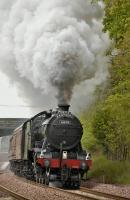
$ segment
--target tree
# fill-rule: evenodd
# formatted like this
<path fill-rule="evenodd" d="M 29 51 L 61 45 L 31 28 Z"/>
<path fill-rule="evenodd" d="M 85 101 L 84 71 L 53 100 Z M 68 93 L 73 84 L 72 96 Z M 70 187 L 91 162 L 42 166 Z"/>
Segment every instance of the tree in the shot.
<path fill-rule="evenodd" d="M 107 98 L 104 104 L 105 105 L 100 106 L 100 107 L 96 113 L 96 114 L 93 121 L 93 132 L 98 141 L 103 147 L 104 153 L 110 158 L 118 160 L 124 160 L 128 159 L 129 155 L 130 145 L 130 110 L 128 110 L 129 106 L 130 98 L 130 94 L 123 95 L 119 95 L 115 94 L 117 95 L 112 95 Z"/>
<path fill-rule="evenodd" d="M 104 0 L 106 6 L 105 10 L 105 14 L 104 23 L 105 27 L 104 30 L 106 31 L 108 30 L 110 34 L 110 37 L 113 38 L 116 43 L 120 43 L 123 39 L 124 38 L 124 34 L 127 30 L 130 24 L 130 1 L 128 0 Z"/>

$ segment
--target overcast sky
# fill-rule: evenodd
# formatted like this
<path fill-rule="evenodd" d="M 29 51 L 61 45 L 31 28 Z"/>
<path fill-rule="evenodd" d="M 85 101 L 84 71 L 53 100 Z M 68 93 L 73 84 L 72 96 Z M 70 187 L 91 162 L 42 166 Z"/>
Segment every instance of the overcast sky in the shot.
<path fill-rule="evenodd" d="M 3 117 L 12 117 L 10 118 L 17 117 L 30 117 L 31 115 L 30 108 L 26 107 L 23 107 L 24 105 L 27 106 L 23 100 L 17 95 L 17 91 L 15 87 L 10 84 L 8 79 L 5 75 L 0 72 L 0 118 Z"/>

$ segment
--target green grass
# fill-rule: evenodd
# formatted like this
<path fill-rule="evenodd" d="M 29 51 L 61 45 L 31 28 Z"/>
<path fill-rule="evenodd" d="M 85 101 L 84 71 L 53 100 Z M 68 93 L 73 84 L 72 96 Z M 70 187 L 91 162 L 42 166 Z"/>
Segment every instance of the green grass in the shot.
<path fill-rule="evenodd" d="M 116 161 L 108 160 L 103 156 L 99 156 L 95 159 L 94 159 L 92 168 L 89 172 L 88 174 L 88 178 L 93 178 L 99 181 L 100 182 L 108 183 L 121 184 L 130 184 L 130 162 L 128 161 Z"/>

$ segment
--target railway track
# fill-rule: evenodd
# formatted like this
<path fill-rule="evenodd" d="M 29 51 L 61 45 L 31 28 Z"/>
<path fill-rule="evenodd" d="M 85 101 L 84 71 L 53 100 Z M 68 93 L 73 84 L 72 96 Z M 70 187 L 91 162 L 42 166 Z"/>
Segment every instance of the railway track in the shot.
<path fill-rule="evenodd" d="M 107 200 L 105 199 L 110 200 L 130 200 L 130 198 L 120 196 L 111 194 L 109 194 L 97 191 L 89 189 L 85 187 L 80 187 L 80 189 L 78 190 L 72 190 L 64 189 L 56 187 L 48 186 L 38 183 L 31 181 L 26 181 L 31 184 L 42 188 L 46 188 L 48 187 L 50 189 L 56 190 L 70 194 L 76 196 L 78 196 L 85 199 L 90 200 Z"/>
<path fill-rule="evenodd" d="M 109 194 L 105 193 L 92 190 L 89 190 L 91 189 L 81 187 L 80 190 L 62 190 L 68 193 L 70 193 L 74 195 L 77 195 L 83 198 L 85 198 L 91 200 L 107 200 L 105 199 L 110 200 L 130 200 L 130 198 L 128 198 L 120 196 Z"/>
<path fill-rule="evenodd" d="M 29 200 L 29 199 L 19 194 L 12 191 L 1 185 L 0 186 L 0 191 L 4 192 L 4 193 L 9 195 L 10 196 L 16 199 L 17 200 Z"/>
<path fill-rule="evenodd" d="M 83 192 L 85 192 L 89 194 L 96 195 L 98 197 L 103 197 L 108 199 L 117 200 L 130 200 L 130 198 L 120 196 L 106 193 L 101 192 L 93 190 L 87 189 L 89 188 L 81 187 L 80 186 L 80 191 Z"/>
<path fill-rule="evenodd" d="M 92 190 L 85 187 L 80 187 L 80 189 L 78 190 L 71 190 L 59 188 L 52 186 L 48 186 L 38 183 L 28 180 L 24 179 L 26 178 L 18 177 L 20 179 L 25 182 L 29 184 L 34 185 L 41 188 L 46 188 L 59 191 L 70 194 L 71 195 L 73 195 L 72 199 L 75 197 L 73 196 L 78 196 L 83 199 L 90 200 L 107 200 L 105 199 L 110 200 L 130 200 L 130 198 L 123 197 L 115 195 L 103 193 L 101 192 Z M 9 194 L 10 196 L 14 197 L 19 200 L 29 200 L 29 199 L 21 195 L 15 193 L 11 191 L 0 185 L 0 190 L 4 192 Z"/>
<path fill-rule="evenodd" d="M 3 173 L 8 173 L 10 171 L 0 170 L 0 175 L 5 174 Z"/>

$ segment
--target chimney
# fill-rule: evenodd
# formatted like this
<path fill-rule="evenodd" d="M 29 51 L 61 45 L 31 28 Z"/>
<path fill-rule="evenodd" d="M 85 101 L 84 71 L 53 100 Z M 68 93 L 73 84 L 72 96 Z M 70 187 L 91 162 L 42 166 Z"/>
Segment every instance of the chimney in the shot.
<path fill-rule="evenodd" d="M 69 111 L 69 109 L 70 105 L 64 104 L 58 104 L 58 107 L 60 111 Z"/>

